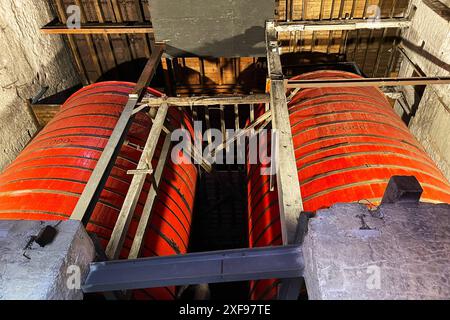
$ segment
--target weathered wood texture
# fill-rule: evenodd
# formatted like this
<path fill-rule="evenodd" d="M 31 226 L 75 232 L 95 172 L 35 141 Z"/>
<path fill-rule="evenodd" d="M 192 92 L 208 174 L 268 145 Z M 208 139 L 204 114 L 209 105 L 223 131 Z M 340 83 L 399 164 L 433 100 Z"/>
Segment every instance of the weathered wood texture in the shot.
<path fill-rule="evenodd" d="M 397 53 L 393 58 L 392 50 L 395 40 L 399 34 L 399 29 L 389 29 L 363 30 L 286 32 L 279 35 L 282 52 L 293 55 L 291 61 L 296 64 L 315 64 L 324 62 L 355 61 L 367 76 L 383 77 L 395 74 L 398 57 Z M 101 80 L 119 79 L 130 80 L 128 72 L 142 69 L 143 65 L 136 67 L 131 65 L 151 56 L 153 34 L 129 33 L 127 34 L 78 34 L 66 35 L 82 77 L 86 79 L 86 83 L 92 83 Z M 177 95 L 231 93 L 246 93 L 257 90 L 259 83 L 257 78 L 266 73 L 260 60 L 248 57 L 234 58 L 206 58 L 190 57 L 170 60 L 169 72 L 177 87 Z M 381 18 L 405 18 L 408 0 L 278 0 L 276 19 L 286 21 L 288 16 L 293 21 L 317 21 L 370 18 L 373 14 L 372 5 L 379 5 Z M 72 4 L 81 3 L 84 23 L 99 24 L 116 24 L 138 23 L 151 25 L 150 8 L 150 0 L 52 0 L 61 23 L 66 22 L 65 8 Z M 292 9 L 286 10 L 286 4 L 290 1 Z M 288 65 L 291 58 L 287 55 Z"/>

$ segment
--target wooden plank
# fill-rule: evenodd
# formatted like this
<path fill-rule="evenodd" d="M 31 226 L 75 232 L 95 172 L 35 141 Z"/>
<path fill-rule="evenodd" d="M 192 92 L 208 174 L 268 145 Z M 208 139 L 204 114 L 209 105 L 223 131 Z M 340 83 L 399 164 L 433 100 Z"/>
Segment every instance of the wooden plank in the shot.
<path fill-rule="evenodd" d="M 396 62 L 396 58 L 398 43 L 400 38 L 401 32 L 401 31 L 399 28 L 396 32 L 395 38 L 392 44 L 390 51 L 388 64 L 385 71 L 385 75 L 386 77 L 390 76 L 393 67 Z"/>
<path fill-rule="evenodd" d="M 369 35 L 366 40 L 366 47 L 364 52 L 364 56 L 362 64 L 360 68 L 363 73 L 364 73 L 364 69 L 366 65 L 368 54 L 372 37 L 373 37 L 373 29 L 371 29 Z M 386 30 L 385 28 L 384 30 Z"/>
<path fill-rule="evenodd" d="M 173 70 L 173 63 L 172 59 L 165 57 L 167 58 L 163 58 L 162 62 L 163 76 L 164 74 L 165 89 L 166 95 L 171 96 L 177 95 L 176 94 L 176 83 L 173 83 L 171 75 L 171 73 Z"/>
<path fill-rule="evenodd" d="M 381 37 L 379 40 L 378 48 L 377 51 L 376 58 L 372 72 L 372 77 L 376 77 L 379 67 L 381 59 L 381 54 L 384 44 L 384 40 L 386 36 L 387 30 L 388 29 L 384 29 L 382 33 Z"/>
<path fill-rule="evenodd" d="M 159 44 L 155 46 L 155 50 L 152 54 L 148 61 L 146 66 L 139 79 L 136 86 L 133 91 L 134 94 L 141 95 L 145 94 L 145 90 L 156 72 L 157 67 L 160 63 L 162 55 L 164 51 L 164 45 L 159 45 Z"/>
<path fill-rule="evenodd" d="M 280 49 L 278 43 L 278 35 L 275 29 L 275 22 L 266 22 L 266 37 L 267 55 L 268 75 L 270 80 L 275 79 L 283 79 L 282 66 L 280 56 Z"/>
<path fill-rule="evenodd" d="M 272 99 L 271 103 L 272 117 L 272 127 L 277 131 L 278 145 L 276 159 L 277 184 L 280 207 L 280 215 L 285 227 L 283 241 L 284 244 L 292 243 L 292 240 L 295 235 L 296 226 L 298 217 L 303 209 L 302 199 L 298 177 L 291 130 L 289 116 L 286 99 L 284 82 L 280 80 L 271 80 L 271 92 Z M 276 141 L 271 142 L 276 144 Z"/>
<path fill-rule="evenodd" d="M 210 115 L 209 108 L 206 108 L 205 111 L 205 121 L 207 132 L 206 130 L 207 136 L 208 145 L 212 145 L 212 139 L 211 126 Z"/>
<path fill-rule="evenodd" d="M 112 5 L 113 9 L 113 13 L 117 22 L 122 22 L 123 20 L 123 19 L 120 7 L 118 1 L 119 0 L 111 0 Z"/>
<path fill-rule="evenodd" d="M 27 99 L 26 102 L 27 109 L 31 116 L 34 124 L 36 128 L 37 129 L 36 134 L 39 132 L 43 125 L 41 121 L 39 119 L 35 111 L 32 107 L 32 99 Z"/>
<path fill-rule="evenodd" d="M 165 166 L 171 143 L 170 135 L 167 135 L 164 142 L 162 149 L 155 172 L 153 176 L 153 183 L 147 197 L 139 222 L 137 229 L 128 258 L 129 259 L 135 259 L 139 257 L 142 247 L 143 240 L 145 236 L 148 224 L 150 220 L 154 202 L 158 193 L 158 189 L 162 176 L 163 171 Z"/>
<path fill-rule="evenodd" d="M 158 46 L 159 50 L 155 51 L 147 63 L 132 94 L 130 94 L 128 101 L 122 112 L 110 137 L 83 191 L 71 216 L 71 220 L 79 220 L 86 224 L 89 220 L 92 212 L 96 204 L 102 189 L 105 183 L 115 159 L 120 149 L 128 130 L 131 117 L 135 108 L 144 92 L 145 87 L 149 84 L 155 73 L 161 59 L 162 53 L 162 48 Z"/>
<path fill-rule="evenodd" d="M 238 104 L 234 104 L 234 108 L 235 124 L 235 129 L 236 131 L 240 129 L 240 123 L 239 110 L 239 106 Z"/>
<path fill-rule="evenodd" d="M 128 229 L 130 224 L 144 184 L 146 179 L 146 174 L 138 174 L 133 176 L 130 186 L 115 225 L 105 252 L 108 258 L 112 260 L 118 259 L 124 243 Z M 159 108 L 156 116 L 153 122 L 150 132 L 139 161 L 137 168 L 137 170 L 146 170 L 151 168 L 151 161 L 153 158 L 166 118 L 168 110 L 168 106 L 167 103 L 163 103 Z"/>
<path fill-rule="evenodd" d="M 107 34 L 103 34 L 103 39 L 107 46 L 107 53 L 108 67 L 112 66 L 113 69 L 114 67 L 116 78 L 118 79 L 120 78 L 118 74 L 117 67 L 117 61 L 112 44 L 111 43 L 111 39 L 109 35 Z M 100 23 L 105 23 L 105 20 L 103 12 L 101 8 L 100 0 L 94 0 L 94 4 L 96 15 Z"/>
<path fill-rule="evenodd" d="M 113 22 L 119 23 L 123 23 L 124 21 L 122 13 L 118 0 L 111 0 L 113 14 L 114 18 Z M 125 50 L 128 50 L 130 56 L 130 60 L 133 60 L 137 58 L 137 55 L 131 42 L 130 39 L 127 34 L 125 34 L 121 36 L 121 37 L 125 44 Z"/>
<path fill-rule="evenodd" d="M 242 93 L 240 94 L 248 93 L 248 90 L 242 86 L 238 84 L 227 84 L 222 86 L 215 84 L 209 84 L 201 85 L 195 83 L 192 78 L 183 79 L 183 85 L 176 85 L 176 91 L 177 95 L 187 96 L 192 95 L 202 95 L 231 94 Z M 258 88 L 252 91 L 258 91 Z"/>
<path fill-rule="evenodd" d="M 85 38 L 90 55 L 91 58 L 95 69 L 97 73 L 97 79 L 89 79 L 93 82 L 94 82 L 103 75 L 103 71 L 99 61 L 95 45 L 93 41 L 92 35 L 85 35 Z M 81 18 L 81 23 L 86 23 L 86 15 L 83 8 L 81 1 L 82 0 L 75 0 L 75 4 L 80 8 Z"/>
<path fill-rule="evenodd" d="M 450 77 L 407 77 L 403 78 L 369 78 L 347 79 L 312 80 L 285 80 L 286 88 L 309 88 L 332 87 L 360 87 L 375 86 L 379 87 L 384 86 L 395 86 L 416 85 L 439 84 L 450 84 Z"/>
<path fill-rule="evenodd" d="M 223 142 L 227 141 L 228 136 L 227 136 L 225 118 L 225 109 L 224 105 L 220 105 L 219 109 L 220 111 L 220 119 L 222 136 L 222 140 Z M 227 147 L 226 150 L 227 153 L 229 151 Z"/>
<path fill-rule="evenodd" d="M 410 63 L 413 68 L 417 73 L 418 74 L 425 77 L 427 76 L 423 71 L 410 57 L 401 43 L 400 43 L 397 49 L 406 60 Z M 450 113 L 450 109 L 444 101 L 441 96 L 442 95 L 438 93 L 433 85 L 428 86 L 434 93 L 436 97 L 443 107 Z"/>
<path fill-rule="evenodd" d="M 148 41 L 147 36 L 146 34 L 143 34 L 142 37 L 144 41 L 144 47 L 145 45 L 144 52 L 146 57 L 150 57 L 151 53 L 153 50 L 152 46 L 155 45 Z M 142 14 L 141 4 L 140 0 L 135 0 L 135 8 L 139 24 L 144 22 L 143 12 Z"/>
<path fill-rule="evenodd" d="M 270 95 L 266 94 L 254 94 L 250 95 L 229 95 L 205 96 L 183 97 L 144 97 L 141 102 L 151 107 L 155 106 L 159 106 L 162 102 L 166 102 L 172 106 L 181 106 L 185 107 L 196 106 L 225 105 L 248 105 L 253 104 L 266 103 L 270 102 Z"/>
<path fill-rule="evenodd" d="M 208 173 L 212 173 L 212 166 L 209 162 L 204 159 L 201 150 L 197 149 L 192 143 L 188 142 L 188 148 L 189 149 L 185 150 L 187 154 L 190 158 L 194 159 L 196 163 L 199 163 L 202 168 Z"/>
<path fill-rule="evenodd" d="M 297 238 L 298 222 L 303 209 L 303 205 L 297 169 L 292 135 L 286 96 L 286 89 L 282 71 L 279 50 L 277 41 L 278 35 L 272 22 L 266 22 L 266 39 L 267 55 L 270 83 L 270 95 L 271 99 L 270 108 L 272 115 L 272 135 L 271 144 L 272 158 L 271 162 L 270 173 L 276 172 L 277 189 L 279 205 L 280 218 L 282 241 L 284 245 L 296 243 Z M 279 293 L 279 298 L 286 296 L 285 292 L 299 291 L 298 278 L 292 278 L 281 282 Z M 270 176 L 270 190 L 273 190 L 273 176 Z M 305 14 L 305 5 L 303 11 Z"/>
<path fill-rule="evenodd" d="M 74 37 L 70 35 L 67 35 L 67 39 L 69 46 L 71 50 L 72 56 L 75 62 L 77 70 L 80 77 L 83 85 L 88 85 L 89 83 L 87 71 L 79 53 L 77 45 Z M 55 0 L 56 8 L 60 20 L 64 25 L 67 21 L 66 12 L 62 4 L 62 0 Z"/>
<path fill-rule="evenodd" d="M 325 31 L 348 30 L 369 29 L 392 28 L 408 28 L 411 24 L 411 20 L 404 18 L 395 18 L 393 19 L 384 19 L 374 22 L 368 22 L 367 19 L 355 19 L 347 20 L 349 19 L 338 20 L 316 21 L 283 23 L 279 23 L 275 26 L 276 32 L 305 31 Z"/>
<path fill-rule="evenodd" d="M 248 126 L 243 129 L 236 132 L 236 134 L 230 137 L 225 139 L 224 142 L 215 148 L 212 153 L 213 156 L 218 152 L 228 148 L 234 141 L 236 141 L 250 131 L 254 129 L 259 125 L 264 122 L 270 122 L 271 115 L 271 111 L 269 110 L 259 117 Z"/>
<path fill-rule="evenodd" d="M 282 73 L 280 57 L 277 42 L 277 34 L 273 23 L 269 22 L 266 25 L 266 38 L 268 66 L 269 66 L 271 106 L 272 118 L 272 126 L 276 131 L 277 139 L 271 143 L 277 143 L 275 156 L 278 196 L 279 200 L 282 235 L 283 244 L 293 243 L 295 239 L 298 218 L 303 208 L 302 199 L 296 164 L 293 142 L 286 96 L 285 81 L 279 78 Z"/>
<path fill-rule="evenodd" d="M 41 126 L 44 126 L 59 112 L 61 105 L 57 104 L 45 105 L 30 104 L 30 107 L 33 113 Z"/>
<path fill-rule="evenodd" d="M 65 25 L 58 24 L 56 25 L 47 25 L 41 28 L 41 32 L 47 34 L 68 34 L 72 35 L 79 34 L 85 35 L 98 34 L 153 34 L 153 29 L 150 24 L 146 23 L 134 24 L 134 25 L 119 23 L 85 23 L 81 25 L 81 28 L 70 29 Z"/>
<path fill-rule="evenodd" d="M 292 21 L 293 15 L 293 4 L 294 0 L 286 0 L 286 20 L 288 21 Z"/>

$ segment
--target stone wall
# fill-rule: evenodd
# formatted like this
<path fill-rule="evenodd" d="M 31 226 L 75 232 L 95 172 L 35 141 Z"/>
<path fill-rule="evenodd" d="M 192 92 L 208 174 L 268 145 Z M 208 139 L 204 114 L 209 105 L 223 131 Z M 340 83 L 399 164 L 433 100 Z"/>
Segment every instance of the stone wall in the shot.
<path fill-rule="evenodd" d="M 27 107 L 26 100 L 36 95 L 45 86 L 50 87 L 45 95 L 50 95 L 79 83 L 79 79 L 74 69 L 69 51 L 66 47 L 62 37 L 54 35 L 45 35 L 40 32 L 41 27 L 51 21 L 54 17 L 48 0 L 1 0 L 0 5 L 0 105 L 0 171 L 13 160 L 33 136 L 37 129 L 36 125 L 33 120 L 32 114 Z"/>
<path fill-rule="evenodd" d="M 449 19 L 437 13 L 428 5 L 421 0 L 412 0 L 417 9 L 410 28 L 406 29 L 403 35 L 405 51 L 414 63 L 428 76 L 450 76 L 450 24 Z M 433 85 L 426 88 L 415 112 L 409 123 L 409 128 L 448 179 L 450 181 L 450 85 Z M 404 60 L 401 65 L 399 77 L 414 75 L 414 69 L 410 63 Z M 412 106 L 418 102 L 418 97 L 414 97 L 412 87 L 403 87 L 408 106 Z M 398 104 L 394 107 L 402 117 L 405 111 Z M 447 2 L 441 0 L 441 4 Z"/>
<path fill-rule="evenodd" d="M 450 275 L 450 205 L 408 202 L 384 203 L 375 211 L 370 211 L 363 205 L 354 203 L 336 204 L 327 209 L 319 210 L 314 218 L 310 219 L 307 233 L 303 245 L 305 265 L 304 275 L 309 298 L 315 300 L 351 300 L 355 299 L 368 300 L 397 300 L 450 299 L 450 285 L 448 279 Z"/>
<path fill-rule="evenodd" d="M 95 248 L 91 239 L 80 222 L 72 220 L 60 222 L 52 221 L 22 221 L 0 221 L 0 300 L 80 300 L 84 298 L 79 286 L 83 283 L 89 269 L 89 264 L 95 259 Z M 37 235 L 47 226 L 55 227 L 56 231 L 55 238 L 49 243 L 42 247 L 36 242 L 30 242 L 31 237 Z"/>

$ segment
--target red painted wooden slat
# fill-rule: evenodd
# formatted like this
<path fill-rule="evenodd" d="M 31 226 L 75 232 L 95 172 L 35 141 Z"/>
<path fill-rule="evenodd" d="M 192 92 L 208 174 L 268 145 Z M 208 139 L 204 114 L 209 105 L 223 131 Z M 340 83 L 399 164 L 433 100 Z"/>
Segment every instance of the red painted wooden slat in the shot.
<path fill-rule="evenodd" d="M 105 82 L 91 85 L 82 89 L 70 97 L 58 113 L 0 176 L 0 219 L 53 220 L 63 220 L 69 217 L 102 152 L 126 102 L 128 94 L 132 91 L 134 84 L 121 82 Z M 175 165 L 169 157 L 163 175 L 162 181 L 144 244 L 143 256 L 186 253 L 189 242 L 190 228 L 197 178 L 197 168 L 191 164 Z M 113 229 L 128 189 L 132 177 L 125 172 L 131 169 L 135 169 L 142 152 L 133 147 L 124 145 L 92 215 L 86 230 L 96 233 L 105 247 Z M 143 147 L 151 127 L 151 120 L 147 115 L 140 113 L 135 116 L 127 138 L 131 142 Z M 146 180 L 120 258 L 127 257 L 150 186 L 150 179 Z M 172 287 L 134 291 L 136 299 L 173 299 L 176 289 Z M 193 128 L 189 116 L 175 108 L 170 108 L 169 114 L 171 125 L 179 126 L 182 121 L 187 129 L 193 134 Z M 151 163 L 155 169 L 162 144 L 162 138 Z M 159 92 L 149 88 L 148 93 L 160 96 Z"/>
<path fill-rule="evenodd" d="M 394 175 L 414 175 L 420 182 L 424 190 L 421 201 L 450 203 L 450 185 L 444 176 L 393 110 L 383 93 L 376 87 L 357 87 L 353 88 L 313 88 L 300 90 L 288 104 L 299 178 L 305 211 L 314 211 L 341 202 L 379 203 L 390 177 Z M 249 237 L 251 247 L 282 244 L 279 236 L 280 224 L 277 191 L 269 191 L 268 177 L 260 177 L 259 165 L 248 165 L 248 185 Z M 277 293 L 275 279 L 252 282 L 251 299 L 274 299 Z M 294 79 L 322 79 L 359 78 L 355 74 L 339 71 L 317 71 L 295 77 Z M 256 114 L 261 114 L 265 108 L 261 106 L 256 110 Z"/>

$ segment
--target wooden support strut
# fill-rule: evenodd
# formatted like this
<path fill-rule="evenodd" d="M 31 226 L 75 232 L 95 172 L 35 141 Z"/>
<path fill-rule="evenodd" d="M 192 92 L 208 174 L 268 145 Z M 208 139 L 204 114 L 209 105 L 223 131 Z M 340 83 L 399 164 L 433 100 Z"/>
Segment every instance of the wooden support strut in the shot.
<path fill-rule="evenodd" d="M 406 51 L 402 44 L 400 43 L 397 47 L 398 52 L 400 52 L 404 58 L 408 61 L 416 72 L 420 75 L 424 77 L 428 76 L 420 69 L 420 68 L 411 58 Z M 446 110 L 448 112 L 450 112 L 450 108 L 444 101 L 440 95 L 436 90 L 433 85 L 428 86 L 434 93 L 436 97 L 441 104 Z M 400 104 L 402 103 L 399 100 Z"/>
<path fill-rule="evenodd" d="M 118 259 L 130 224 L 146 178 L 146 174 L 138 174 L 134 175 L 117 220 L 105 252 L 109 259 Z M 159 108 L 155 118 L 139 162 L 136 170 L 143 170 L 148 169 L 155 152 L 166 118 L 168 110 L 168 106 L 167 103 L 163 103 Z"/>
<path fill-rule="evenodd" d="M 69 28 L 63 24 L 53 24 L 51 23 L 41 28 L 41 32 L 45 34 L 64 34 L 68 35 L 93 34 L 153 34 L 153 28 L 151 24 L 145 23 L 137 23 L 133 24 L 127 23 L 89 23 L 81 24 L 80 28 Z"/>
<path fill-rule="evenodd" d="M 212 156 L 213 156 L 224 149 L 226 149 L 235 141 L 244 136 L 252 130 L 254 130 L 259 124 L 267 122 L 265 121 L 270 121 L 271 117 L 271 111 L 269 110 L 259 117 L 248 126 L 243 129 L 241 129 L 234 135 L 225 139 L 223 143 L 216 147 L 212 152 Z"/>
<path fill-rule="evenodd" d="M 160 62 L 163 51 L 163 46 L 158 45 L 146 65 L 133 91 L 129 96 L 128 102 L 124 108 L 114 129 L 81 195 L 71 215 L 71 219 L 82 221 L 87 224 L 105 183 L 114 162 L 120 150 L 122 144 L 127 133 L 133 113 L 133 111 L 143 95 L 147 86 L 153 77 Z"/>
<path fill-rule="evenodd" d="M 144 239 L 148 224 L 150 220 L 151 216 L 152 209 L 155 201 L 162 176 L 163 171 L 165 166 L 171 143 L 170 135 L 167 135 L 164 142 L 162 149 L 155 172 L 153 176 L 153 181 L 144 206 L 139 222 L 137 229 L 128 257 L 128 259 L 136 259 L 140 254 L 142 247 L 143 239 Z"/>
<path fill-rule="evenodd" d="M 287 88 L 308 88 L 331 87 L 368 87 L 379 86 L 377 87 L 389 86 L 422 85 L 433 84 L 450 84 L 450 77 L 407 77 L 403 78 L 367 78 L 345 79 L 331 79 L 309 80 L 286 80 L 284 81 Z"/>
<path fill-rule="evenodd" d="M 371 29 L 394 28 L 406 28 L 410 26 L 411 22 L 408 18 L 395 18 L 393 19 L 384 19 L 377 21 L 371 21 L 367 19 L 362 19 L 317 21 L 309 21 L 285 23 L 277 23 L 274 27 L 277 32 L 307 31 L 335 31 L 350 30 Z"/>
<path fill-rule="evenodd" d="M 86 43 L 87 47 L 97 74 L 97 78 L 96 79 L 92 79 L 90 80 L 95 80 L 91 82 L 93 82 L 102 76 L 103 72 L 102 66 L 100 63 L 99 58 L 97 54 L 97 50 L 92 35 L 87 34 L 84 36 Z M 74 0 L 76 5 L 80 8 L 81 18 L 81 23 L 85 23 L 87 20 L 81 1 L 82 0 Z"/>
<path fill-rule="evenodd" d="M 267 103 L 270 102 L 270 95 L 266 94 L 253 94 L 251 95 L 242 95 L 206 96 L 184 97 L 155 97 L 143 98 L 142 103 L 147 105 L 151 107 L 159 106 L 163 102 L 167 102 L 170 106 L 185 107 L 197 106 L 224 105 L 239 105 Z"/>
<path fill-rule="evenodd" d="M 278 143 L 276 158 L 276 166 L 277 183 L 283 244 L 293 243 L 295 239 L 298 218 L 303 208 L 301 193 L 296 164 L 292 135 L 286 98 L 286 90 L 282 72 L 281 62 L 278 48 L 277 33 L 273 22 L 266 22 L 266 36 L 267 54 L 270 83 L 270 89 L 272 120 L 272 126 L 277 132 L 277 139 L 271 143 Z"/>
<path fill-rule="evenodd" d="M 83 84 L 84 85 L 88 85 L 89 81 L 86 69 L 82 61 L 80 52 L 78 50 L 75 37 L 72 35 L 67 35 L 67 39 L 77 70 Z M 62 2 L 62 0 L 56 0 L 55 2 L 59 18 L 62 23 L 66 23 L 67 19 L 66 16 L 66 12 Z"/>

